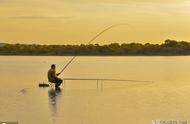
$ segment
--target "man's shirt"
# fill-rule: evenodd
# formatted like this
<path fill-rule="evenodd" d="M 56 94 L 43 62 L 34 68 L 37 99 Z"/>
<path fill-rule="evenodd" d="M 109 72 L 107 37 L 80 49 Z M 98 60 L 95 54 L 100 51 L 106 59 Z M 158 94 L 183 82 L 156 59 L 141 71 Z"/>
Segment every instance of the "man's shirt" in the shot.
<path fill-rule="evenodd" d="M 57 77 L 56 73 L 54 69 L 50 69 L 48 72 L 48 78 L 49 82 L 51 82 L 55 80 L 56 78 L 57 80 Z"/>

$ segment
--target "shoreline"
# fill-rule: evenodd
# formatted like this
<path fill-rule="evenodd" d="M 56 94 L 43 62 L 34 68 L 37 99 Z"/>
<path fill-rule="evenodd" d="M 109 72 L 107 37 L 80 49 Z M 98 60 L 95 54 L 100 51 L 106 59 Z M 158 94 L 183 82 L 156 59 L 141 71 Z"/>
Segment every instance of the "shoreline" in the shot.
<path fill-rule="evenodd" d="M 38 57 L 40 56 L 44 57 L 42 56 L 47 57 L 49 56 L 54 57 L 52 56 L 59 57 L 71 57 L 75 56 L 80 57 L 179 57 L 188 56 L 186 57 L 190 56 L 190 55 L 0 55 L 0 57 L 3 56 L 8 56 L 6 57 L 11 56 L 9 57 L 14 56 L 19 56 L 17 57 L 22 56 L 20 57 L 24 56 L 22 57 L 27 56 L 36 57 L 34 56 Z"/>

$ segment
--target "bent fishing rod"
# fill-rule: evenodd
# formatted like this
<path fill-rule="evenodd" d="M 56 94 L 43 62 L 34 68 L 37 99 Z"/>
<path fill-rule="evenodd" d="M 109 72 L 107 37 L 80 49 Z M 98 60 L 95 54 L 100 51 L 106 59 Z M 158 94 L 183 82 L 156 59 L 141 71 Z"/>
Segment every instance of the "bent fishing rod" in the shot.
<path fill-rule="evenodd" d="M 106 28 L 92 38 L 88 43 L 89 45 L 91 43 L 104 33 L 109 30 L 115 27 L 123 25 L 129 25 L 126 23 L 122 23 L 118 24 L 112 25 Z M 77 56 L 76 54 L 75 56 L 73 56 L 70 60 L 61 71 L 60 74 L 70 65 Z M 134 80 L 126 80 L 124 81 L 137 82 L 146 82 L 155 83 L 152 81 L 148 81 Z"/>
<path fill-rule="evenodd" d="M 108 27 L 103 30 L 92 38 L 88 43 L 89 44 L 93 42 L 95 40 L 101 35 L 107 31 L 115 27 L 123 25 L 129 25 L 126 23 L 121 23 L 119 24 L 115 24 Z M 65 66 L 61 71 L 60 74 L 70 65 L 77 56 L 78 55 L 76 55 L 71 58 L 71 59 Z"/>

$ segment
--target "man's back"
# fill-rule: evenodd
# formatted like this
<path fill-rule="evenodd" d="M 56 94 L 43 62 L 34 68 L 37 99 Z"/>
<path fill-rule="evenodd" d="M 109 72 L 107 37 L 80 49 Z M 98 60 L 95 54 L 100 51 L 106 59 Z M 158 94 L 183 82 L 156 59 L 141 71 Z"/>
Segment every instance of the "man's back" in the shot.
<path fill-rule="evenodd" d="M 56 73 L 54 69 L 49 69 L 48 74 L 48 78 L 49 82 L 50 82 L 54 81 L 57 77 L 56 78 Z"/>

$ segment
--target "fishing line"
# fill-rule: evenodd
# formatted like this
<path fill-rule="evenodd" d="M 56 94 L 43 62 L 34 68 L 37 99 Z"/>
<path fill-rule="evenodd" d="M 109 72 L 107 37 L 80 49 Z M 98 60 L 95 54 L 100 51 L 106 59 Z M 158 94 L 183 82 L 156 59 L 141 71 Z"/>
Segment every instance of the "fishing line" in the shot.
<path fill-rule="evenodd" d="M 115 27 L 123 25 L 129 25 L 126 23 L 121 23 L 119 24 L 115 24 L 108 27 L 103 30 L 92 38 L 88 43 L 89 44 L 93 42 L 95 40 L 101 35 L 107 31 Z M 75 56 L 73 56 L 70 60 L 61 71 L 60 74 L 70 65 L 77 56 L 76 54 Z"/>

